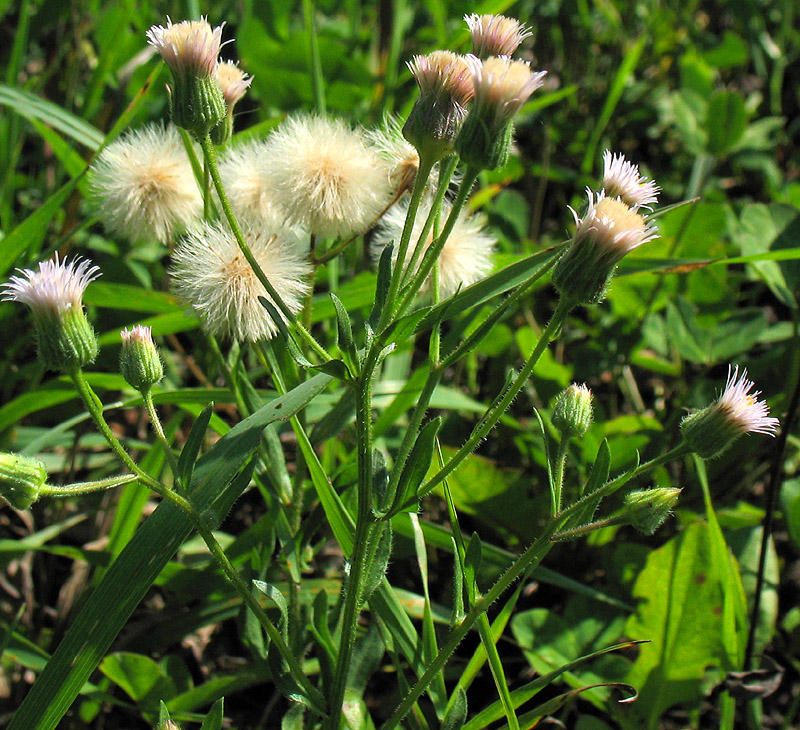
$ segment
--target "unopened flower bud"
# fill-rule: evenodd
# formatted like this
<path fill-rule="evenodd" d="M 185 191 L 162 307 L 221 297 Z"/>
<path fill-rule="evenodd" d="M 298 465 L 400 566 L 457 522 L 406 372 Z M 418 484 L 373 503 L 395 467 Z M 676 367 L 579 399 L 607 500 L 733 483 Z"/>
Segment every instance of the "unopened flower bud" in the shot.
<path fill-rule="evenodd" d="M 38 270 L 22 270 L 19 276 L 14 276 L 3 286 L 1 301 L 19 301 L 29 306 L 33 317 L 40 359 L 51 370 L 68 372 L 86 365 L 94 359 L 98 351 L 98 344 L 94 331 L 83 310 L 82 296 L 89 283 L 99 276 L 99 269 L 87 261 L 76 258 L 68 264 L 59 260 L 58 254 L 53 260 L 39 263 Z"/>
<path fill-rule="evenodd" d="M 582 436 L 590 428 L 593 418 L 592 394 L 586 385 L 572 384 L 558 396 L 553 409 L 552 420 L 553 425 L 563 434 L 568 437 L 575 436 Z"/>
<path fill-rule="evenodd" d="M 156 48 L 170 68 L 173 81 L 171 93 L 172 117 L 174 124 L 189 131 L 199 140 L 225 119 L 226 109 L 222 93 L 215 79 L 215 72 L 221 44 L 222 25 L 212 29 L 205 17 L 198 21 L 185 21 L 174 25 L 168 17 L 166 26 L 152 26 L 147 33 L 148 42 Z"/>
<path fill-rule="evenodd" d="M 757 399 L 759 392 L 750 393 L 755 384 L 747 378 L 746 369 L 739 377 L 739 370 L 737 366 L 729 369 L 726 386 L 721 396 L 709 406 L 684 418 L 680 427 L 684 441 L 702 458 L 709 459 L 721 454 L 741 436 L 746 433 L 761 433 L 774 436 L 779 426 L 779 420 L 769 416 L 769 409 L 766 403 Z"/>
<path fill-rule="evenodd" d="M 7 501 L 10 506 L 17 510 L 24 510 L 28 508 L 37 500 L 41 488 L 47 480 L 47 473 L 43 464 L 36 459 L 18 454 L 8 453 L 0 453 L 0 496 Z"/>
<path fill-rule="evenodd" d="M 420 156 L 436 161 L 451 153 L 455 139 L 466 114 L 466 105 L 474 94 L 470 69 L 465 58 L 449 51 L 435 51 L 427 56 L 415 56 L 408 66 L 420 89 L 420 95 L 402 130 L 404 136 L 419 152 Z"/>
<path fill-rule="evenodd" d="M 157 349 L 153 342 L 150 327 L 138 325 L 129 330 L 125 329 L 121 332 L 122 346 L 120 357 L 120 371 L 126 381 L 137 390 L 144 392 L 149 391 L 151 387 L 163 378 L 163 365 Z"/>
<path fill-rule="evenodd" d="M 546 72 L 533 73 L 527 62 L 512 59 L 507 56 L 495 56 L 483 61 L 474 56 L 469 56 L 468 61 L 472 73 L 475 97 L 469 114 L 463 124 L 455 143 L 456 150 L 465 164 L 479 170 L 484 169 L 491 170 L 502 166 L 507 161 L 513 131 L 512 118 L 533 92 L 541 86 Z"/>
<path fill-rule="evenodd" d="M 595 304 L 603 299 L 616 266 L 628 252 L 657 237 L 657 229 L 649 224 L 643 217 L 620 200 L 604 197 L 602 193 L 596 196 L 587 188 L 589 202 L 586 214 L 581 218 L 571 209 L 577 225 L 571 245 L 561 257 L 553 270 L 552 282 L 562 296 L 576 304 Z"/>
<path fill-rule="evenodd" d="M 658 527 L 663 523 L 677 502 L 681 490 L 677 488 L 656 488 L 648 490 L 634 491 L 626 495 L 621 513 L 621 521 L 634 527 L 641 532 L 648 535 L 653 534 Z"/>

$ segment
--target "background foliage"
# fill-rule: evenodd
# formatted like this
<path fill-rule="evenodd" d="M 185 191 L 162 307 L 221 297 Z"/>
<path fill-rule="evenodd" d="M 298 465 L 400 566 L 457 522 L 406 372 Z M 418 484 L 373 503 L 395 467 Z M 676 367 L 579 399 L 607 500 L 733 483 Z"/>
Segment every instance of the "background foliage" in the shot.
<path fill-rule="evenodd" d="M 607 437 L 613 474 L 673 446 L 683 409 L 703 406 L 719 391 L 728 361 L 745 366 L 782 420 L 798 379 L 797 296 L 800 280 L 799 41 L 793 1 L 704 2 L 491 2 L 376 2 L 319 0 L 316 13 L 328 111 L 373 126 L 387 110 L 405 117 L 417 94 L 404 60 L 438 48 L 466 49 L 465 12 L 506 12 L 533 26 L 536 35 L 524 45 L 536 67 L 548 70 L 547 87 L 522 109 L 515 153 L 506 168 L 484 176 L 470 204 L 484 209 L 500 239 L 498 268 L 564 239 L 569 221 L 566 205 L 580 206 L 584 185 L 596 183 L 603 149 L 622 151 L 661 184 L 665 204 L 698 197 L 699 202 L 667 212 L 658 222 L 662 237 L 628 257 L 603 306 L 575 312 L 558 347 L 540 361 L 527 388 L 497 429 L 449 483 L 466 534 L 476 530 L 486 543 L 478 581 L 488 586 L 506 557 L 533 540 L 549 506 L 542 438 L 532 407 L 547 415 L 553 397 L 572 381 L 588 383 L 596 395 L 597 421 L 576 449 L 579 464 L 590 464 Z M 217 403 L 210 425 L 220 436 L 237 419 L 198 324 L 166 290 L 166 252 L 156 244 L 134 247 L 106 236 L 86 199 L 85 166 L 109 132 L 169 115 L 163 85 L 169 78 L 143 40 L 151 24 L 206 14 L 236 41 L 222 50 L 255 76 L 251 91 L 236 109 L 240 137 L 268 133 L 288 111 L 314 108 L 307 41 L 299 2 L 60 2 L 0 2 L 0 105 L 0 275 L 58 252 L 83 252 L 104 270 L 85 296 L 103 348 L 89 379 L 108 403 L 136 401 L 116 369 L 120 326 L 149 323 L 165 345 L 168 380 L 155 398 L 167 410 L 167 430 L 181 442 L 206 403 Z M 602 686 L 562 700 L 551 712 L 577 728 L 715 726 L 727 700 L 716 686 L 742 653 L 772 461 L 786 472 L 774 542 L 770 543 L 757 646 L 786 670 L 780 690 L 749 710 L 766 727 L 790 727 L 797 715 L 799 617 L 795 576 L 800 540 L 800 486 L 797 437 L 791 434 L 783 456 L 768 439 L 751 437 L 705 468 L 691 459 L 656 473 L 656 484 L 684 487 L 676 518 L 650 539 L 624 527 L 558 546 L 535 578 L 515 594 L 516 610 L 500 648 L 511 687 L 628 637 L 654 642 L 634 651 L 603 655 L 561 676 L 561 690 L 617 680 L 638 687 L 640 701 L 623 706 Z M 234 727 L 277 727 L 287 707 L 259 672 L 260 635 L 196 538 L 182 543 L 60 726 L 148 727 L 164 700 L 175 718 L 197 721 L 221 695 Z M 0 512 L 0 649 L 0 723 L 7 723 L 92 587 L 153 507 L 144 489 L 134 486 L 108 494 L 37 505 L 31 514 Z M 0 304 L 0 448 L 38 455 L 63 481 L 112 475 L 117 465 L 91 429 L 68 381 L 42 371 L 22 308 Z M 432 405 L 443 415 L 442 449 L 457 447 L 511 370 L 531 349 L 553 305 L 553 290 L 542 283 L 520 309 L 507 316 L 437 392 Z M 239 500 L 220 529 L 230 556 L 243 573 L 281 586 L 274 523 L 255 489 Z M 376 394 L 376 431 L 389 453 L 397 447 L 423 353 L 410 342 L 387 360 Z M 422 523 L 433 620 L 448 619 L 452 566 L 443 499 L 437 493 L 424 501 Z M 331 330 L 333 310 L 325 291 L 334 287 L 355 320 L 368 314 L 375 278 L 362 249 L 354 248 L 340 270 L 327 269 L 313 311 L 319 331 Z M 389 575 L 419 619 L 425 606 L 412 521 L 402 514 Z M 325 440 L 331 398 L 323 393 L 308 412 L 323 465 L 342 463 L 333 485 L 343 490 L 353 482 L 352 429 Z M 323 591 L 337 596 L 341 554 L 324 531 L 306 565 L 307 602 Z M 110 417 L 149 470 L 157 474 L 162 454 L 146 442 L 138 409 L 112 411 Z M 392 673 L 374 674 L 364 694 L 374 715 L 384 717 L 399 699 Z M 492 303 L 472 309 L 449 323 L 452 336 L 476 326 L 491 310 Z M 469 690 L 470 709 L 478 710 L 497 699 L 487 677 Z M 478 641 L 470 637 L 459 652 L 448 681 L 461 677 Z M 310 520 L 322 521 L 321 511 L 309 502 Z M 286 438 L 289 462 L 298 445 Z"/>

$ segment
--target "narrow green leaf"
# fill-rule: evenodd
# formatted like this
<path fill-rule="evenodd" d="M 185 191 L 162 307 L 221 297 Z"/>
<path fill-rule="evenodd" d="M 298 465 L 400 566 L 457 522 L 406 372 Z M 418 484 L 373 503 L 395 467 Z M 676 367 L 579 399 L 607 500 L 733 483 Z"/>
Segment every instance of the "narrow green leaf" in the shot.
<path fill-rule="evenodd" d="M 441 730 L 461 730 L 465 724 L 468 710 L 466 692 L 460 687 L 456 687 L 447 713 L 441 726 Z"/>
<path fill-rule="evenodd" d="M 597 147 L 608 124 L 622 96 L 624 90 L 637 65 L 648 38 L 647 34 L 643 34 L 626 53 L 612 81 L 602 110 L 594 125 L 590 139 L 586 146 L 581 168 L 584 173 L 589 173 L 592 169 Z"/>
<path fill-rule="evenodd" d="M 265 595 L 269 600 L 278 607 L 281 613 L 283 628 L 288 627 L 288 605 L 285 598 L 279 589 L 273 585 L 260 580 L 253 580 L 252 582 L 255 588 Z"/>
<path fill-rule="evenodd" d="M 427 314 L 418 324 L 415 331 L 420 332 L 429 329 L 433 324 L 459 315 L 463 312 L 484 303 L 497 295 L 538 277 L 553 258 L 561 254 L 564 243 L 536 253 L 512 264 L 464 289 L 454 296 L 429 310 Z"/>
<path fill-rule="evenodd" d="M 382 314 L 388 294 L 392 272 L 392 258 L 393 246 L 389 245 L 384 248 L 379 261 L 378 270 L 378 277 L 374 297 L 374 303 L 368 320 L 369 324 L 373 331 L 376 329 Z"/>
<path fill-rule="evenodd" d="M 224 707 L 224 698 L 220 697 L 213 705 L 206 716 L 201 727 L 201 730 L 222 730 L 222 726 L 224 717 L 223 705 Z"/>
<path fill-rule="evenodd" d="M 373 539 L 377 541 L 377 545 L 373 559 L 366 572 L 362 599 L 362 603 L 366 603 L 380 585 L 385 577 L 388 564 L 391 557 L 392 545 L 392 527 L 390 522 L 382 522 L 377 528 L 377 535 Z"/>
<path fill-rule="evenodd" d="M 468 587 L 476 585 L 476 579 L 482 558 L 482 543 L 478 534 L 474 531 L 467 546 L 465 561 L 465 576 Z"/>
<path fill-rule="evenodd" d="M 48 198 L 43 204 L 12 231 L 0 241 L 0 278 L 4 277 L 7 272 L 15 265 L 24 252 L 38 254 L 46 235 L 49 224 L 59 211 L 76 186 L 81 176 L 70 180 Z"/>
<path fill-rule="evenodd" d="M 338 338 L 339 346 L 343 353 L 350 362 L 351 366 L 356 364 L 358 361 L 350 318 L 342 303 L 332 291 L 330 297 L 333 303 L 336 312 L 338 331 Z"/>
<path fill-rule="evenodd" d="M 102 144 L 104 140 L 104 135 L 94 127 L 78 117 L 55 104 L 51 103 L 32 93 L 19 89 L 0 84 L 0 103 L 24 117 L 30 119 L 39 119 L 93 151 L 97 150 Z"/>
<path fill-rule="evenodd" d="M 178 462 L 179 477 L 182 484 L 190 484 L 196 460 L 205 439 L 210 419 L 213 412 L 214 405 L 212 401 L 204 409 L 195 421 L 180 455 Z"/>
<path fill-rule="evenodd" d="M 437 436 L 443 422 L 441 417 L 437 417 L 426 424 L 420 432 L 409 455 L 398 482 L 397 492 L 389 514 L 392 515 L 403 508 L 413 498 L 430 468 Z"/>

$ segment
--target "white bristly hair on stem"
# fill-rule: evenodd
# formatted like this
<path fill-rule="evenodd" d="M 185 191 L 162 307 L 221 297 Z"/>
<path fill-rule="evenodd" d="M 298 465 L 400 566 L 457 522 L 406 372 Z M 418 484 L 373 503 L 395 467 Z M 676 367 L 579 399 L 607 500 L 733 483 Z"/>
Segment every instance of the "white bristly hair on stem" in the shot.
<path fill-rule="evenodd" d="M 152 124 L 137 130 L 130 131 L 104 149 L 93 165 L 90 180 L 91 193 L 98 217 L 108 230 L 135 242 L 155 239 L 164 243 L 202 216 L 202 198 L 180 136 L 175 127 Z"/>
<path fill-rule="evenodd" d="M 189 303 L 201 319 L 204 329 L 214 336 L 252 342 L 274 336 L 279 329 L 257 297 L 270 298 L 242 253 L 232 232 L 223 222 L 207 224 L 188 233 L 176 248 L 171 271 L 174 292 Z M 257 262 L 280 297 L 292 313 L 298 313 L 309 290 L 308 278 L 310 266 L 295 233 L 288 228 L 266 229 L 261 223 L 254 227 L 242 221 L 243 234 Z"/>

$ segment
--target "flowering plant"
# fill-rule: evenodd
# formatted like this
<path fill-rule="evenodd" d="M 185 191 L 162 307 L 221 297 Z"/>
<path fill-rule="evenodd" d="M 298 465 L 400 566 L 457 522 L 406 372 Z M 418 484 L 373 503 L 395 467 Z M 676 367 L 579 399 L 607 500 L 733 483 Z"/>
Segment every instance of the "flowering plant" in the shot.
<path fill-rule="evenodd" d="M 310 2 L 305 9 L 316 111 L 294 110 L 247 129 L 237 115 L 252 113 L 252 94 L 267 108 L 258 70 L 242 59 L 220 60 L 228 27 L 201 20 L 153 25 L 143 38 L 170 69 L 169 117 L 109 135 L 89 165 L 85 204 L 97 217 L 91 236 L 116 243 L 117 257 L 88 241 L 85 253 L 21 264 L 2 287 L 2 300 L 29 306 L 38 364 L 60 375 L 48 387 L 81 407 L 59 426 L 12 442 L 0 456 L 0 496 L 18 512 L 43 510 L 54 497 L 72 504 L 116 504 L 111 544 L 81 605 L 8 727 L 12 730 L 55 727 L 98 666 L 108 682 L 126 693 L 143 722 L 166 728 L 176 719 L 220 728 L 240 689 L 267 685 L 281 728 L 352 729 L 530 727 L 582 696 L 623 727 L 654 726 L 681 684 L 657 663 L 671 650 L 653 626 L 675 610 L 632 605 L 655 581 L 641 579 L 624 600 L 570 576 L 592 551 L 662 531 L 676 566 L 690 541 L 707 544 L 719 639 L 681 681 L 699 687 L 711 665 L 731 678 L 751 662 L 744 588 L 738 566 L 731 564 L 711 500 L 707 476 L 740 445 L 751 462 L 777 442 L 743 435 L 777 436 L 782 427 L 742 365 L 732 365 L 720 396 L 684 389 L 685 419 L 653 373 L 680 375 L 666 346 L 652 354 L 660 332 L 686 321 L 685 310 L 654 320 L 661 288 L 679 274 L 656 256 L 692 202 L 640 171 L 641 155 L 592 150 L 552 233 L 523 242 L 501 217 L 507 163 L 525 166 L 518 149 L 534 110 L 557 102 L 554 76 L 522 56 L 534 29 L 510 17 L 472 14 L 465 18 L 471 41 L 410 56 L 406 115 L 366 126 L 326 108 L 323 66 Z M 156 585 L 172 617 L 194 617 L 180 637 L 198 658 L 226 619 L 238 616 L 233 642 L 248 666 L 192 685 L 173 661 L 155 662 L 166 650 L 158 631 L 113 652 L 113 642 Z M 558 613 L 525 607 L 534 580 L 571 592 L 569 632 L 591 619 L 600 627 L 586 642 L 552 654 L 547 633 Z M 52 467 L 64 447 L 60 434 L 90 420 L 95 428 L 85 461 L 57 480 Z M 656 273 L 646 311 L 618 315 L 628 286 Z M 679 513 L 702 488 L 707 522 Z M 637 565 L 643 576 L 665 571 L 656 548 Z M 650 337 L 623 357 L 618 342 L 641 329 Z M 626 715 L 609 688 L 644 700 Z M 728 353 L 760 376 L 766 370 L 742 349 Z M 543 701 L 536 694 L 565 680 L 574 690 Z M 614 395 L 625 390 L 636 412 L 615 413 Z M 244 709 L 233 713 L 243 728 L 260 724 Z M 576 599 L 628 614 L 602 616 Z M 146 290 L 121 280 L 120 270 L 136 273 Z M 108 309 L 129 315 L 96 328 Z M 667 576 L 681 596 L 683 573 L 677 568 Z M 716 358 L 707 360 L 708 379 L 719 381 Z M 719 711 L 732 723 L 734 707 L 726 698 Z M 540 676 L 514 669 L 524 659 Z M 391 692 L 374 689 L 391 676 Z M 650 374 L 637 382 L 633 365 Z M 608 325 L 608 311 L 626 325 Z"/>

